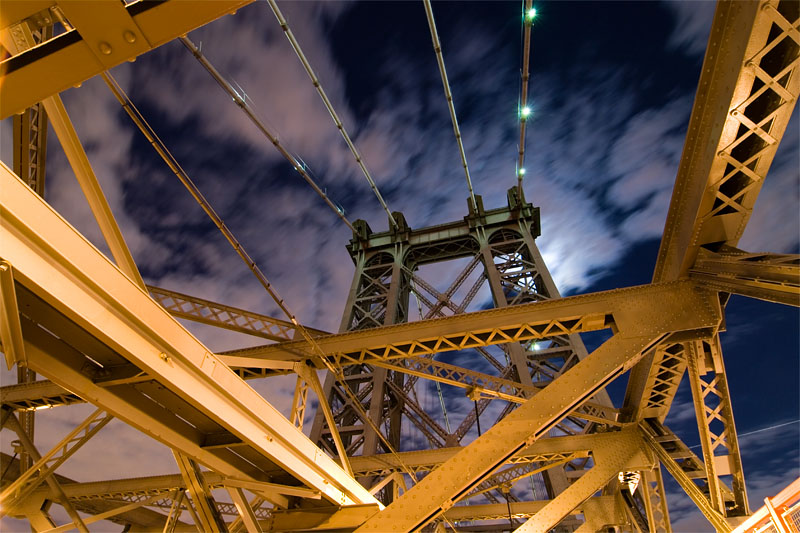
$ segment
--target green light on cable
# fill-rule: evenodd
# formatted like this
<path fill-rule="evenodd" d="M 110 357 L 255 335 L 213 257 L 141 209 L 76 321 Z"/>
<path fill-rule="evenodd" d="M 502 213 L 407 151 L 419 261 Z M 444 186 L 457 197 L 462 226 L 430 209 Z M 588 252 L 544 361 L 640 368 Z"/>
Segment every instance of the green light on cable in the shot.
<path fill-rule="evenodd" d="M 535 7 L 531 7 L 526 13 L 525 17 L 528 21 L 532 21 L 536 16 L 537 12 Z"/>
<path fill-rule="evenodd" d="M 530 116 L 532 112 L 531 108 L 528 106 L 526 106 L 521 109 L 520 114 L 523 119 L 524 119 Z"/>

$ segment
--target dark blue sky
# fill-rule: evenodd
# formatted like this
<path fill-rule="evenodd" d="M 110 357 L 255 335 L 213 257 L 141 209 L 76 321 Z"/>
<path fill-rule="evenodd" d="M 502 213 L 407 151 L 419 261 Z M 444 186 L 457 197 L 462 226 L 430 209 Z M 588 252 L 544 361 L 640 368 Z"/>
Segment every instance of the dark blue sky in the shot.
<path fill-rule="evenodd" d="M 575 294 L 650 282 L 714 8 L 709 2 L 653 2 L 538 2 L 533 37 L 525 193 L 541 209 L 543 233 L 537 242 L 563 294 Z M 337 330 L 353 269 L 345 246 L 351 234 L 249 122 L 180 43 L 173 42 L 113 70 L 113 74 L 296 313 L 309 326 Z M 466 213 L 467 189 L 421 2 L 280 3 L 285 16 L 392 210 L 402 211 L 413 228 L 462 218 Z M 278 311 L 195 203 L 128 120 L 102 82 L 96 78 L 64 93 L 65 103 L 142 272 L 150 283 L 277 316 Z M 189 35 L 221 72 L 242 87 L 261 118 L 290 151 L 309 165 L 319 183 L 353 220 L 363 218 L 378 232 L 388 227 L 384 215 L 266 4 L 258 2 Z M 515 183 L 521 56 L 521 2 L 435 2 L 433 7 L 474 186 L 488 209 L 505 204 L 505 191 Z M 741 434 L 799 419 L 798 311 L 773 304 L 733 297 L 728 307 L 728 331 L 722 335 L 737 424 Z M 799 142 L 796 111 L 740 246 L 746 250 L 798 253 Z M 800 424 L 795 423 L 741 439 L 752 507 L 799 475 Z M 48 154 L 48 201 L 103 250 L 102 241 L 55 139 Z M 698 443 L 688 390 L 680 390 L 670 421 L 690 446 Z M 700 531 L 704 527 L 675 487 L 670 488 L 677 531 Z M 242 338 L 192 329 L 215 350 L 240 347 Z M 262 392 L 279 407 L 286 408 L 289 382 Z M 433 285 L 444 286 L 454 271 L 443 268 L 430 273 Z M 9 125 L 3 124 L 3 160 L 9 162 Z M 169 457 L 158 467 L 174 470 Z"/>

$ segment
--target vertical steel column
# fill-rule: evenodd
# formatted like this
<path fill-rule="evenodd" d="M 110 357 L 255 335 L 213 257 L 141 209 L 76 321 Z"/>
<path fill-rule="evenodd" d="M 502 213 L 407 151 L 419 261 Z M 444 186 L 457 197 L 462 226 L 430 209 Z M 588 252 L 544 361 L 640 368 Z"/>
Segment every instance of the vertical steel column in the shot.
<path fill-rule="evenodd" d="M 749 512 L 741 459 L 724 365 L 718 335 L 711 339 L 689 342 L 688 357 L 688 372 L 708 480 L 709 495 L 712 506 L 725 516 L 747 516 Z M 720 476 L 731 476 L 732 502 L 727 498 Z"/>
<path fill-rule="evenodd" d="M 664 488 L 660 463 L 651 471 L 642 471 L 642 481 L 640 484 L 645 505 L 649 527 L 649 533 L 672 533 L 671 525 L 669 517 L 666 495 Z"/>
<path fill-rule="evenodd" d="M 42 104 L 38 103 L 13 118 L 13 170 L 21 178 L 38 194 L 44 198 L 45 190 L 46 145 L 47 137 L 47 115 Z M 34 443 L 34 411 L 19 412 L 19 424 Z M 35 45 L 52 38 L 53 28 L 51 24 L 38 29 L 30 28 L 30 38 Z M 35 381 L 35 372 L 23 367 L 17 367 L 17 381 L 21 384 Z M 20 471 L 25 471 L 32 466 L 33 460 L 27 450 L 23 449 L 20 454 Z"/>
<path fill-rule="evenodd" d="M 393 447 L 399 448 L 403 402 L 396 392 L 390 392 L 386 380 L 390 380 L 402 390 L 404 375 L 381 368 L 374 368 L 368 365 L 353 365 L 345 370 L 345 384 L 337 383 L 333 375 L 326 376 L 323 392 L 340 426 L 342 441 L 350 454 L 359 449 L 364 456 L 378 453 L 380 439 L 366 423 L 358 424 L 360 418 L 354 409 L 348 405 L 350 401 L 341 386 L 348 386 L 362 402 L 369 417 L 378 427 L 382 427 L 387 420 L 389 425 L 387 437 Z M 393 324 L 406 321 L 409 292 L 409 282 L 403 268 L 404 244 L 398 241 L 391 254 L 386 251 L 374 252 L 359 250 L 353 254 L 356 264 L 356 270 L 343 317 L 341 331 L 349 331 Z M 311 430 L 311 439 L 331 452 L 337 452 L 325 434 L 330 433 L 322 409 L 318 409 Z"/>

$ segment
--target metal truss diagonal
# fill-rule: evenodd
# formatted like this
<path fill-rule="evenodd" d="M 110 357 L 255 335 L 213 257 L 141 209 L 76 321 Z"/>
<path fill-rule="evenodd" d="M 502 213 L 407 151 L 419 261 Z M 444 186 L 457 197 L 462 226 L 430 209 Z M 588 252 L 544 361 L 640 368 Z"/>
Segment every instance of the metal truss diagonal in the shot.
<path fill-rule="evenodd" d="M 186 486 L 199 521 L 196 525 L 204 531 L 227 531 L 224 521 L 220 515 L 215 502 L 209 490 L 197 463 L 180 452 L 172 450 Z"/>
<path fill-rule="evenodd" d="M 694 482 L 693 478 L 701 477 L 705 474 L 704 470 L 697 475 L 692 476 L 693 472 L 687 472 L 685 465 L 680 464 L 676 458 L 690 458 L 693 454 L 684 447 L 684 452 L 679 454 L 669 450 L 668 446 L 676 441 L 663 441 L 664 432 L 659 423 L 651 418 L 640 423 L 641 433 L 644 439 L 655 453 L 659 460 L 697 506 L 698 508 L 718 532 L 731 532 L 733 528 L 727 521 L 724 514 L 715 508 L 702 489 Z"/>
<path fill-rule="evenodd" d="M 152 286 L 146 286 L 151 297 L 175 317 L 182 318 L 272 340 L 279 341 L 291 340 L 297 337 L 297 327 L 291 322 L 217 303 L 204 299 Z M 328 333 L 310 328 L 304 327 L 312 336 L 324 335 Z"/>
<path fill-rule="evenodd" d="M 697 316 L 687 317 L 681 310 L 689 301 L 661 300 L 658 310 L 645 305 L 627 310 L 636 316 L 632 330 L 640 334 L 625 333 L 626 328 L 622 326 L 617 334 L 586 358 L 567 371 L 552 384 L 526 402 L 421 481 L 383 511 L 365 523 L 358 531 L 403 531 L 421 527 L 431 521 L 463 494 L 470 491 L 494 470 L 523 447 L 541 437 L 578 404 L 592 396 L 623 371 L 637 362 L 640 356 L 662 340 L 665 332 L 704 326 Z M 712 309 L 701 298 L 690 305 L 694 309 Z M 712 311 L 705 319 L 706 326 L 715 323 L 720 318 Z M 467 459 L 470 465 L 469 469 L 455 467 Z M 646 323 L 647 333 L 639 329 Z"/>
<path fill-rule="evenodd" d="M 6 508 L 12 507 L 23 500 L 33 491 L 84 444 L 114 418 L 103 410 L 99 409 L 94 412 L 65 437 L 52 449 L 37 460 L 34 465 L 20 476 L 0 493 L 0 500 Z"/>
<path fill-rule="evenodd" d="M 46 482 L 50 488 L 55 493 L 58 500 L 81 533 L 88 533 L 88 529 L 82 519 L 64 493 L 59 481 L 52 474 L 52 469 L 46 475 L 42 475 L 36 480 Z M 13 413 L 9 413 L 6 422 L 17 435 L 30 456 L 35 462 L 35 466 L 42 462 L 42 457 L 26 433 Z M 0 501 L 3 505 L 1 515 L 6 515 L 15 503 L 26 503 L 24 498 L 20 497 L 21 491 L 10 490 L 14 483 L 0 494 Z M 36 518 L 29 518 L 32 522 L 42 519 L 46 525 L 52 525 L 52 522 L 46 514 L 42 515 L 40 508 L 35 514 Z M 24 481 L 16 486 L 25 489 Z M 36 488 L 32 481 L 26 486 Z M 28 495 L 31 491 L 24 490 L 24 496 Z M 14 500 L 10 499 L 17 496 Z"/>
<path fill-rule="evenodd" d="M 669 518 L 668 504 L 664 487 L 660 464 L 658 461 L 652 470 L 645 470 L 641 472 L 641 480 L 639 486 L 644 504 L 650 533 L 672 533 L 671 524 Z"/>

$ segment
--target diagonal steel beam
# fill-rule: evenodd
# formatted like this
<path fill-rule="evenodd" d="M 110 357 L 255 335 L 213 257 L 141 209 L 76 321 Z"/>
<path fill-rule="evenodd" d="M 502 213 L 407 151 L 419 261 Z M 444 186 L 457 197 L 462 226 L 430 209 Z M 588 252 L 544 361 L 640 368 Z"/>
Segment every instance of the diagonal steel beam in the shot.
<path fill-rule="evenodd" d="M 715 529 L 719 532 L 731 532 L 733 529 L 721 512 L 717 510 L 700 488 L 688 477 L 681 467 L 663 446 L 656 439 L 647 421 L 642 421 L 640 425 L 641 433 L 644 439 L 667 470 L 684 490 Z"/>
<path fill-rule="evenodd" d="M 34 491 L 40 483 L 51 477 L 52 473 L 87 442 L 109 422 L 114 418 L 101 409 L 97 409 L 47 453 L 37 459 L 33 466 L 23 473 L 0 493 L 0 499 L 7 509 L 26 499 L 28 495 Z M 12 424 L 19 424 L 15 417 L 8 418 Z"/>
<path fill-rule="evenodd" d="M 701 247 L 735 246 L 742 234 L 800 93 L 797 20 L 786 20 L 776 0 L 758 2 L 721 1 L 717 5 L 701 75 L 653 278 L 654 282 L 670 281 L 685 276 L 694 263 Z"/>
<path fill-rule="evenodd" d="M 275 408 L 237 376 L 141 289 L 134 284 L 3 165 L 0 169 L 0 238 L 3 243 L 2 255 L 21 274 L 15 279 L 54 310 L 59 320 L 68 320 L 111 349 L 115 355 L 157 379 L 198 415 L 221 427 L 261 457 L 282 466 L 303 483 L 322 492 L 325 497 L 339 503 L 376 502 L 373 497 L 279 413 Z M 38 372 L 94 402 L 173 448 L 183 449 L 195 458 L 202 455 L 204 463 L 212 469 L 248 478 L 235 464 L 243 462 L 229 453 L 222 459 L 221 453 L 202 449 L 203 440 L 197 436 L 188 437 L 134 403 L 145 398 L 135 389 L 109 391 L 98 386 L 72 365 L 87 360 L 78 353 L 65 360 L 50 353 L 50 349 L 69 351 L 69 347 L 40 328 L 32 326 L 40 343 L 48 345 L 47 349 L 37 349 L 38 362 L 30 364 Z M 155 432 L 151 424 L 159 424 L 161 430 Z"/>
<path fill-rule="evenodd" d="M 90 533 L 82 519 L 78 514 L 63 491 L 60 484 L 54 476 L 47 475 L 42 478 L 49 486 L 52 491 L 56 493 L 57 498 L 75 524 L 78 529 L 82 533 Z M 9 426 L 18 436 L 22 444 L 26 449 L 29 455 L 38 463 L 43 459 L 13 413 L 10 413 L 6 422 Z M 7 512 L 10 506 L 5 498 L 1 498 L 3 505 L 3 513 Z M 48 520 L 45 515 L 45 520 Z"/>
<path fill-rule="evenodd" d="M 615 314 L 618 333 L 544 389 L 514 411 L 426 477 L 383 511 L 366 522 L 358 531 L 405 531 L 423 527 L 452 505 L 462 495 L 470 491 L 497 468 L 530 443 L 542 437 L 563 417 L 637 362 L 642 355 L 663 340 L 670 331 L 716 326 L 720 320 L 720 310 L 714 295 L 690 290 L 680 296 L 659 300 L 657 306 L 651 302 L 628 299 L 626 308 Z"/>
<path fill-rule="evenodd" d="M 179 451 L 173 450 L 173 454 L 189 493 L 200 523 L 195 524 L 204 531 L 227 531 L 226 525 L 217 508 L 214 500 L 204 480 L 203 475 L 196 462 Z"/>
<path fill-rule="evenodd" d="M 175 317 L 182 318 L 276 341 L 291 340 L 297 336 L 297 326 L 289 321 L 274 318 L 242 309 L 218 303 L 208 300 L 153 286 L 147 285 L 148 291 L 153 298 Z M 325 335 L 329 333 L 307 327 L 303 328 L 313 336 Z"/>

